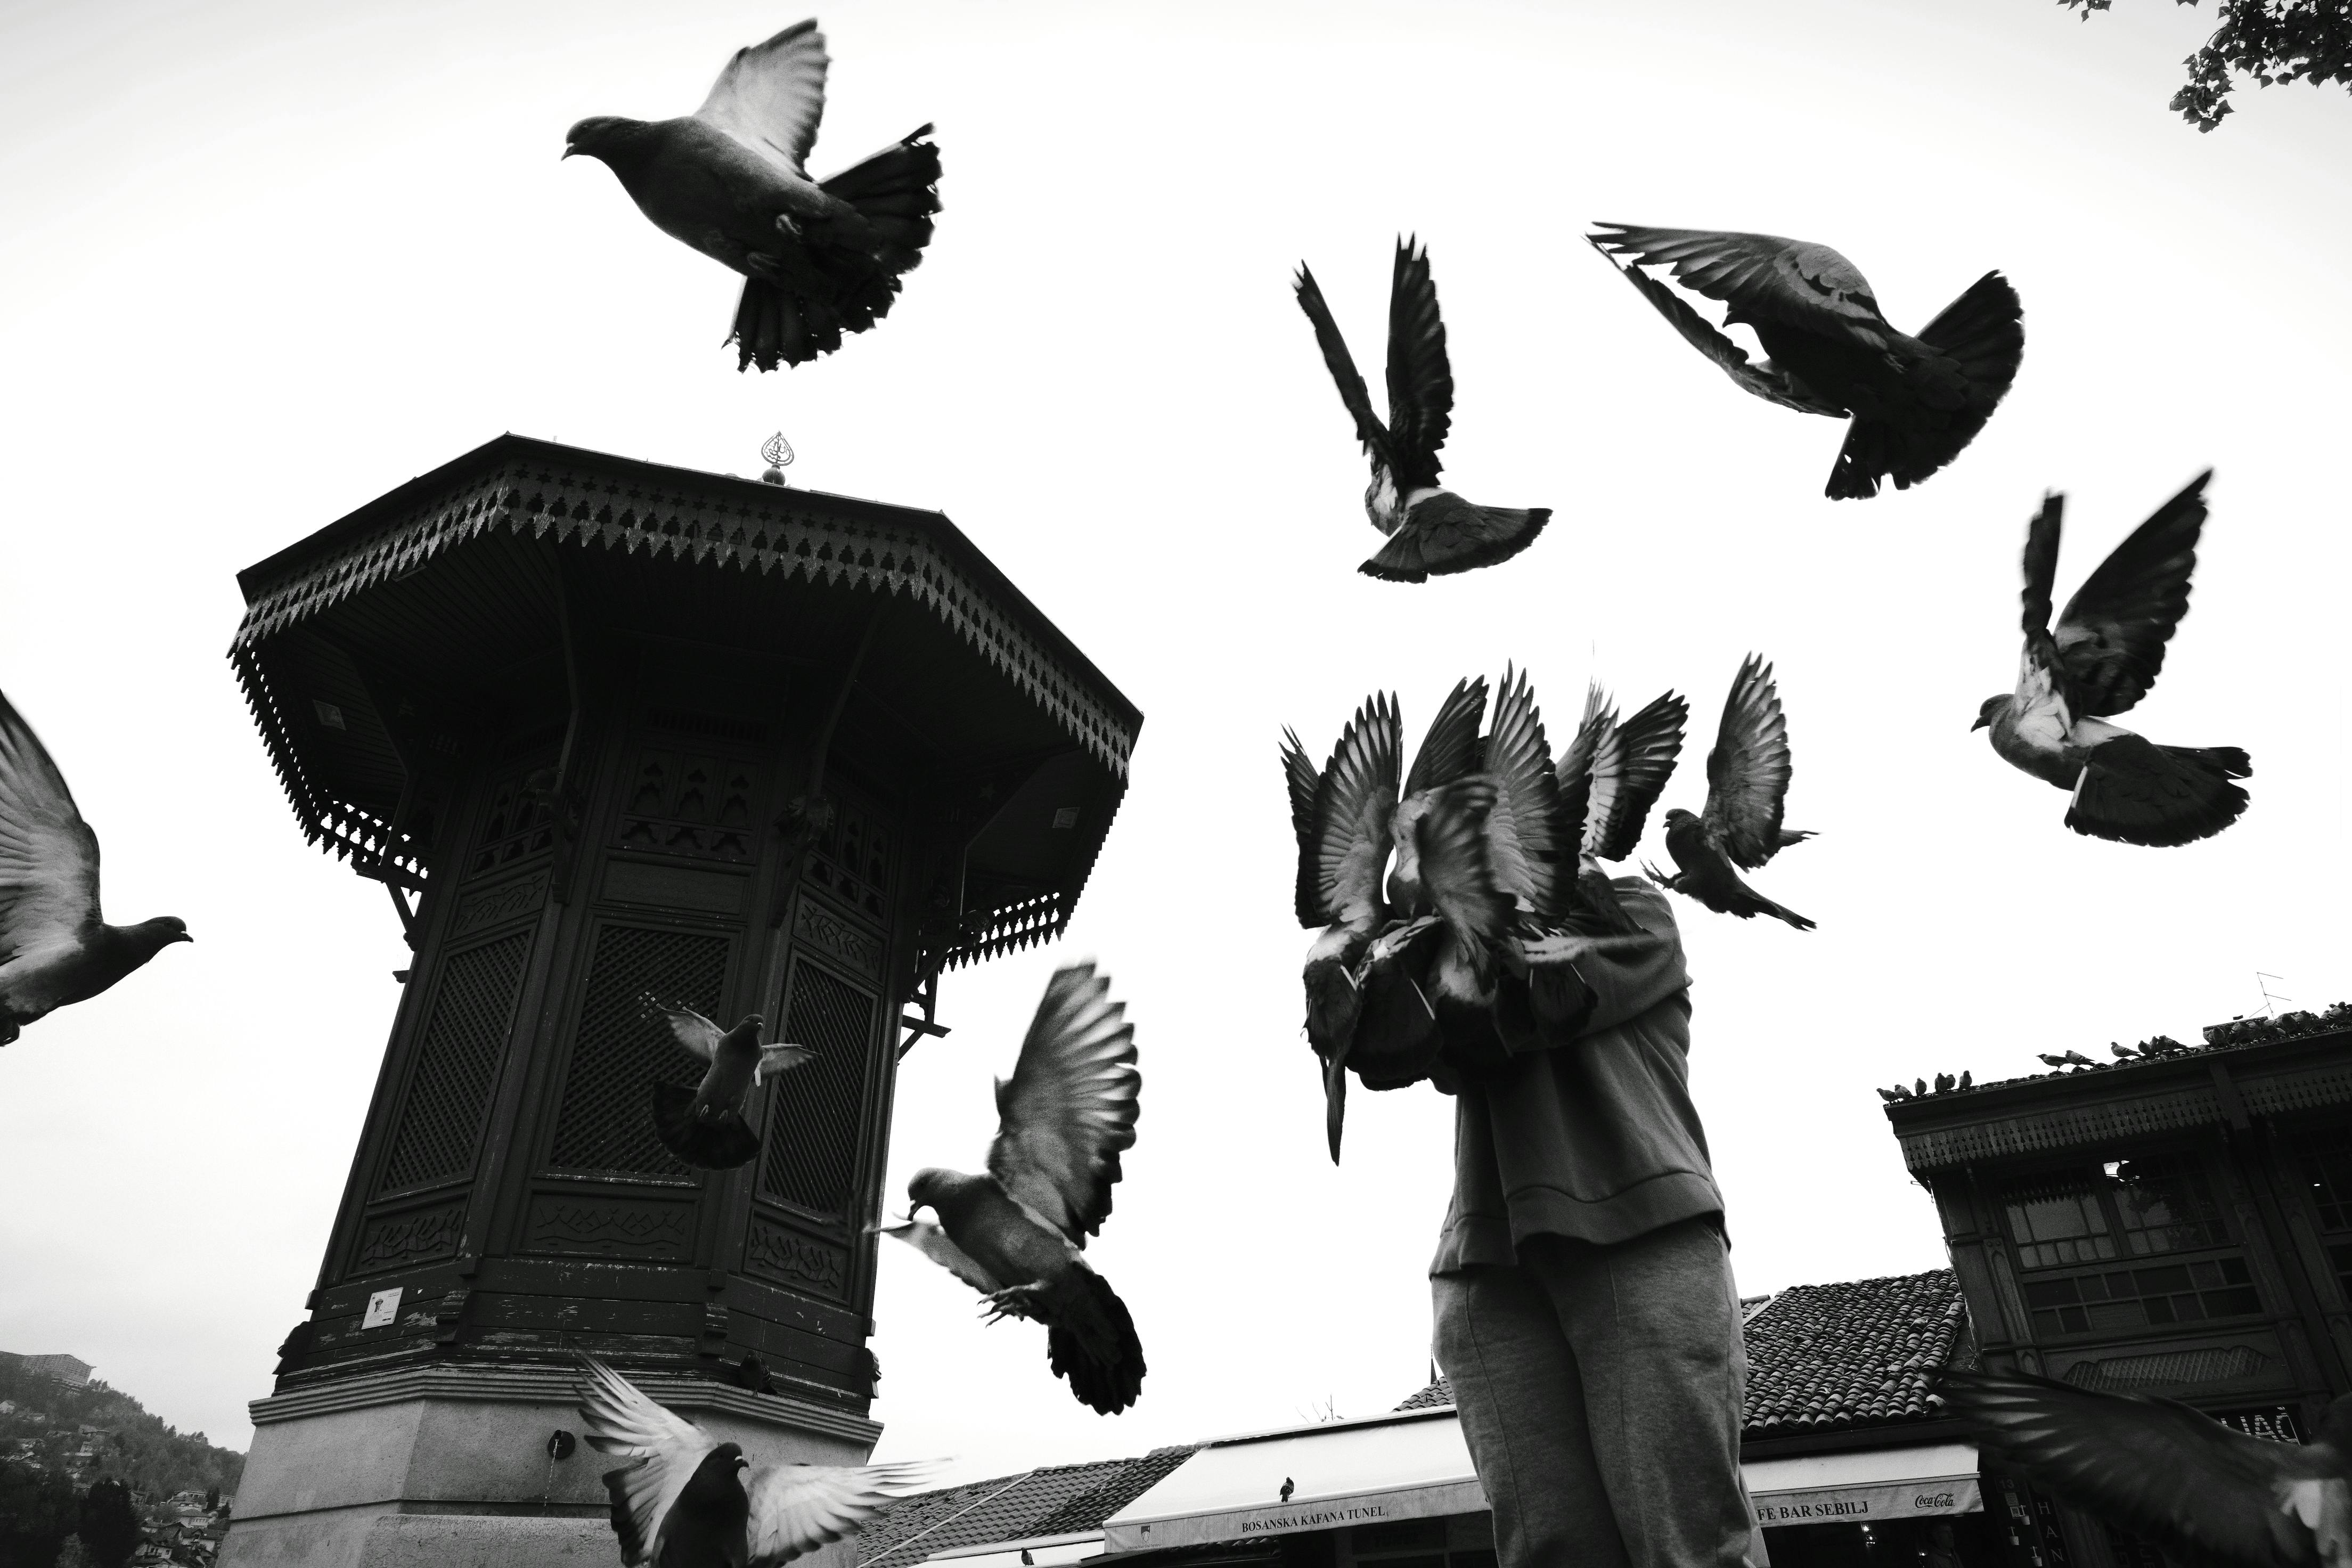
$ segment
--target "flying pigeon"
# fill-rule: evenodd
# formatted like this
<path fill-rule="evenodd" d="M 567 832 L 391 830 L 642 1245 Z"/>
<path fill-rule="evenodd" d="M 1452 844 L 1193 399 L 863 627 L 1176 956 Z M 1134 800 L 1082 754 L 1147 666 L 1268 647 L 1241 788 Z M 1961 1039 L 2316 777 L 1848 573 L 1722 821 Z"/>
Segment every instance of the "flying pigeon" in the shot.
<path fill-rule="evenodd" d="M 1946 1371 L 1935 1390 L 1983 1444 L 2040 1488 L 2147 1539 L 2183 1562 L 2221 1561 L 2273 1568 L 2352 1568 L 2352 1395 L 2336 1397 L 2326 1408 L 2314 1440 L 2301 1446 L 2242 1435 L 2186 1404 L 2146 1394 L 2097 1392 L 2030 1374 Z"/>
<path fill-rule="evenodd" d="M 737 1443 L 722 1442 L 658 1405 L 604 1363 L 583 1355 L 590 1378 L 582 1389 L 580 1412 L 591 1447 L 629 1461 L 601 1477 L 610 1496 L 611 1520 L 625 1565 L 656 1568 L 772 1568 L 856 1532 L 894 1498 L 919 1487 L 933 1467 L 920 1461 L 844 1468 L 791 1464 L 752 1465 Z"/>
<path fill-rule="evenodd" d="M 2065 826 L 2083 835 L 2134 845 L 2170 847 L 2210 837 L 2232 824 L 2248 805 L 2247 793 L 2231 780 L 2251 776 L 2251 762 L 2243 749 L 2158 746 L 2106 721 L 2131 709 L 2147 694 L 2161 668 L 2166 646 L 2187 607 L 2197 543 L 2208 511 L 2202 492 L 2212 474 L 2209 469 L 2160 508 L 2110 553 L 2069 601 L 2053 631 L 2049 620 L 2063 509 L 2063 495 L 2049 493 L 2030 526 L 2023 559 L 2023 647 L 2015 692 L 1986 700 L 1974 728 L 1990 728 L 1992 749 L 2014 767 L 2073 793 Z"/>
<path fill-rule="evenodd" d="M 1124 1005 L 1107 1000 L 1108 982 L 1088 963 L 1061 968 L 1051 979 L 1010 1078 L 995 1084 L 1000 1126 L 982 1175 L 930 1167 L 918 1172 L 908 1184 L 909 1215 L 879 1228 L 915 1247 L 988 1297 L 990 1322 L 1009 1315 L 1046 1324 L 1050 1363 L 1081 1402 L 1101 1414 L 1116 1414 L 1135 1403 L 1147 1367 L 1129 1310 L 1082 1253 L 1112 1209 L 1112 1187 L 1120 1178 L 1120 1152 L 1134 1143 L 1139 1089 L 1132 1025 L 1123 1020 Z M 928 1206 L 938 1223 L 915 1217 Z"/>
<path fill-rule="evenodd" d="M 1372 413 L 1368 391 L 1315 279 L 1303 262 L 1294 279 L 1295 295 L 1314 329 L 1321 352 L 1373 468 L 1364 504 L 1372 524 L 1390 539 L 1359 571 L 1374 577 L 1409 584 L 1498 563 L 1530 546 L 1550 518 L 1549 509 L 1507 510 L 1475 506 L 1439 484 L 1439 452 L 1448 434 L 1454 391 L 1443 323 L 1425 252 L 1413 240 L 1398 241 L 1392 276 L 1386 376 L 1390 419 L 1384 426 Z"/>
<path fill-rule="evenodd" d="M 56 1009 L 96 996 L 152 959 L 166 944 L 192 941 L 182 920 L 165 915 L 126 927 L 104 924 L 100 905 L 100 843 L 76 806 L 65 780 L 41 742 L 4 694 L 0 694 L 0 1047 L 16 1040 L 23 1027 Z"/>
<path fill-rule="evenodd" d="M 1579 729 L 1555 765 L 1564 816 L 1583 820 L 1577 879 L 1585 910 L 1601 917 L 1610 930 L 1629 934 L 1641 929 L 1618 907 L 1611 879 L 1599 862 L 1627 858 L 1639 842 L 1649 813 L 1678 763 L 1688 710 L 1687 700 L 1670 689 L 1622 721 L 1599 686 L 1591 686 Z"/>
<path fill-rule="evenodd" d="M 812 1060 L 816 1053 L 808 1047 L 788 1044 L 760 1045 L 764 1019 L 754 1014 L 725 1032 L 710 1020 L 682 1005 L 660 1003 L 650 992 L 640 995 L 641 1011 L 663 1017 L 677 1045 L 709 1064 L 700 1085 L 692 1091 L 675 1084 L 656 1082 L 652 1086 L 654 1127 L 662 1145 L 688 1165 L 719 1171 L 743 1165 L 757 1154 L 761 1142 L 742 1114 L 751 1092 L 765 1081 Z"/>
<path fill-rule="evenodd" d="M 1666 848 L 1679 869 L 1674 877 L 1649 872 L 1663 886 L 1693 898 L 1712 910 L 1747 919 L 1763 913 L 1781 920 L 1801 931 L 1814 929 L 1814 922 L 1758 894 L 1741 879 L 1734 867 L 1753 870 L 1765 865 L 1779 850 L 1814 836 L 1811 832 L 1782 827 L 1783 801 L 1792 772 L 1785 725 L 1770 666 L 1752 653 L 1744 662 L 1727 699 L 1716 743 L 1707 759 L 1708 793 L 1704 817 L 1676 807 L 1664 816 Z"/>
<path fill-rule="evenodd" d="M 867 330 L 888 311 L 900 287 L 899 277 L 918 264 L 932 231 L 940 164 L 929 124 L 824 183 L 812 182 L 803 169 L 824 108 L 829 57 L 814 18 L 735 54 L 693 115 L 650 122 L 613 116 L 585 118 L 570 128 L 564 157 L 582 153 L 606 163 L 641 210 L 658 228 L 746 277 L 730 340 L 739 350 L 739 368 L 802 363 L 839 347 L 843 334 Z"/>
<path fill-rule="evenodd" d="M 1957 457 L 1979 431 L 2011 386 L 2022 353 L 2021 304 L 1999 271 L 1985 274 L 1913 339 L 1885 320 L 1868 282 L 1851 262 L 1826 246 L 1759 234 L 1656 228 L 1602 224 L 1588 239 L 1690 342 L 1748 392 L 1797 411 L 1853 419 L 1825 490 L 1832 500 L 1874 497 L 1888 477 L 1899 489 L 1921 483 Z M 1728 305 L 1724 324 L 1752 327 L 1769 359 L 1757 363 L 1665 283 L 1639 270 L 1643 266 L 1665 267 L 1687 289 Z"/>
<path fill-rule="evenodd" d="M 1299 855 L 1295 900 L 1301 926 L 1318 931 L 1303 971 L 1308 1041 L 1324 1066 L 1327 1140 L 1336 1163 L 1344 1116 L 1345 1070 L 1352 1066 L 1371 1087 L 1398 1087 L 1418 1080 L 1437 1046 L 1436 1018 L 1425 985 L 1444 921 L 1428 898 L 1422 847 L 1425 835 L 1436 847 L 1434 885 L 1452 898 L 1474 887 L 1480 910 L 1491 912 L 1484 830 L 1495 792 L 1448 795 L 1441 811 L 1439 795 L 1467 780 L 1476 764 L 1487 689 L 1484 679 L 1459 682 L 1443 704 L 1400 787 L 1401 718 L 1391 695 L 1369 698 L 1347 726 L 1323 770 L 1313 770 L 1294 733 L 1286 732 L 1283 758 Z M 1459 833 L 1465 810 L 1476 814 L 1475 833 Z M 1302 805 L 1302 793 L 1311 773 L 1317 792 L 1311 806 Z M 1467 866 L 1446 857 L 1473 857 Z"/>

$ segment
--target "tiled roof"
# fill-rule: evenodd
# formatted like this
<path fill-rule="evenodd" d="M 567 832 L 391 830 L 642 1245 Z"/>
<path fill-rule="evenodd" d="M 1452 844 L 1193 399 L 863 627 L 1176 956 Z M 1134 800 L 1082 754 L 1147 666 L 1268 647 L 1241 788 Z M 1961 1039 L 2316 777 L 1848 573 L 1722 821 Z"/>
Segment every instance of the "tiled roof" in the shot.
<path fill-rule="evenodd" d="M 1048 1468 L 903 1498 L 872 1521 L 858 1537 L 860 1568 L 907 1568 L 941 1552 L 963 1547 L 1089 1531 L 1181 1463 L 1191 1447 L 1159 1449 L 1142 1458 Z"/>
<path fill-rule="evenodd" d="M 1087 1492 L 1073 1497 L 1049 1513 L 1034 1521 L 1025 1533 L 1043 1536 L 1099 1530 L 1107 1520 L 1171 1473 L 1197 1450 L 1193 1445 L 1158 1448 L 1144 1457 L 1126 1462 L 1125 1467 Z"/>
<path fill-rule="evenodd" d="M 1953 1271 L 1943 1268 L 1921 1274 L 1788 1289 L 1750 1318 L 1744 1331 L 1749 1365 L 1742 1434 L 1750 1438 L 1859 1427 L 1927 1418 L 1933 1414 L 1926 1403 L 1929 1377 L 1961 1348 L 1966 1308 Z"/>
<path fill-rule="evenodd" d="M 2203 1027 L 2203 1045 L 2187 1045 L 2161 1034 L 2128 1048 L 2110 1042 L 2111 1061 L 2087 1058 L 2076 1050 L 2066 1054 L 2075 1058 L 2043 1072 L 1953 1087 L 1943 1084 L 1944 1074 L 1922 1093 L 1906 1093 L 1891 1102 L 1899 1105 L 1908 1100 L 1937 1097 L 2081 1073 L 2125 1070 L 2182 1055 L 2240 1049 L 2318 1035 L 2339 1032 L 2352 1026 L 2352 1003 L 2339 1002 L 2316 1014 L 2297 1009 L 2273 1018 L 2257 1016 Z"/>
<path fill-rule="evenodd" d="M 1934 1369 L 1968 1357 L 1965 1305 L 1954 1273 L 1948 1268 L 1917 1275 L 1790 1288 L 1748 1312 L 1743 1332 L 1749 1363 L 1742 1436 L 1751 1438 L 1860 1427 L 1927 1418 L 1927 1384 Z M 1454 1402 L 1449 1379 L 1441 1377 L 1395 1407 L 1400 1411 L 1447 1406 Z"/>

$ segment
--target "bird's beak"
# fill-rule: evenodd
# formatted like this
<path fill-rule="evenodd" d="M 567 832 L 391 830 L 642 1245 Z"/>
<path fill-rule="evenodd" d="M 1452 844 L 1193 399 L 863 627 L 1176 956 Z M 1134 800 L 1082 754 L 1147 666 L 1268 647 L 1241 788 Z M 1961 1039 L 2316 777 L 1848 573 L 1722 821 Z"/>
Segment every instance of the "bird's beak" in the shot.
<path fill-rule="evenodd" d="M 173 940 L 179 942 L 193 942 L 194 939 L 192 934 L 184 931 L 177 934 Z"/>
<path fill-rule="evenodd" d="M 560 158 L 566 159 L 576 154 L 581 150 L 568 142 Z"/>
<path fill-rule="evenodd" d="M 1983 729 L 1989 726 L 1990 721 L 1986 717 L 1980 714 L 1973 723 L 1971 727 L 1972 731 Z"/>

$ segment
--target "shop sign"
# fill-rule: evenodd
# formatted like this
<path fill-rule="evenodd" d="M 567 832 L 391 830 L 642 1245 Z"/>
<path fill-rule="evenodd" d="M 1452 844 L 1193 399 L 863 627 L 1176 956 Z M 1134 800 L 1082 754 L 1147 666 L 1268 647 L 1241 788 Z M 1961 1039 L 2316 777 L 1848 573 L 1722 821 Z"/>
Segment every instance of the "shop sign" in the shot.
<path fill-rule="evenodd" d="M 1913 1482 L 1763 1494 L 1753 1499 L 1757 1523 L 1768 1527 L 1825 1523 L 1873 1523 L 1892 1519 L 1924 1518 L 1979 1511 L 1981 1502 L 1979 1478 L 1966 1477 Z"/>

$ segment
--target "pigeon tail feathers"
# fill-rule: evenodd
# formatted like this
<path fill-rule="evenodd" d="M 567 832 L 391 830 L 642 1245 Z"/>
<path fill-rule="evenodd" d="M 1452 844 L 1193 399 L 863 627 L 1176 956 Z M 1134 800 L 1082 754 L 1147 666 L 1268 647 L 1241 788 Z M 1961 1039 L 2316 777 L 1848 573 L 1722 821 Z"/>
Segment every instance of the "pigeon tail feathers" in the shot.
<path fill-rule="evenodd" d="M 1512 510 L 1476 506 L 1449 490 L 1439 489 L 1412 505 L 1402 523 L 1376 554 L 1359 566 L 1361 574 L 1386 581 L 1420 584 L 1431 576 L 1458 574 L 1507 561 L 1533 544 L 1552 515 L 1548 508 Z"/>
<path fill-rule="evenodd" d="M 2250 757 L 2238 747 L 2190 748 L 2157 745 L 2137 735 L 2124 734 L 2094 748 L 2085 763 L 2065 819 L 2067 827 L 2089 837 L 2146 847 L 2176 847 L 2211 837 L 2233 824 L 2250 803 L 2247 792 L 2232 781 L 2252 775 Z"/>
<path fill-rule="evenodd" d="M 1050 1328 L 1048 1339 L 1049 1364 L 1055 1374 L 1067 1380 L 1077 1399 L 1100 1415 L 1115 1415 L 1131 1406 L 1139 1396 L 1146 1368 L 1142 1348 L 1129 1312 L 1108 1281 L 1090 1268 L 1078 1269 L 1079 1296 Z"/>
<path fill-rule="evenodd" d="M 658 1081 L 652 1086 L 654 1127 L 661 1144 L 684 1163 L 698 1169 L 728 1170 L 748 1163 L 760 1152 L 760 1140 L 738 1110 L 715 1120 L 704 1120 L 694 1114 L 695 1089 Z"/>

